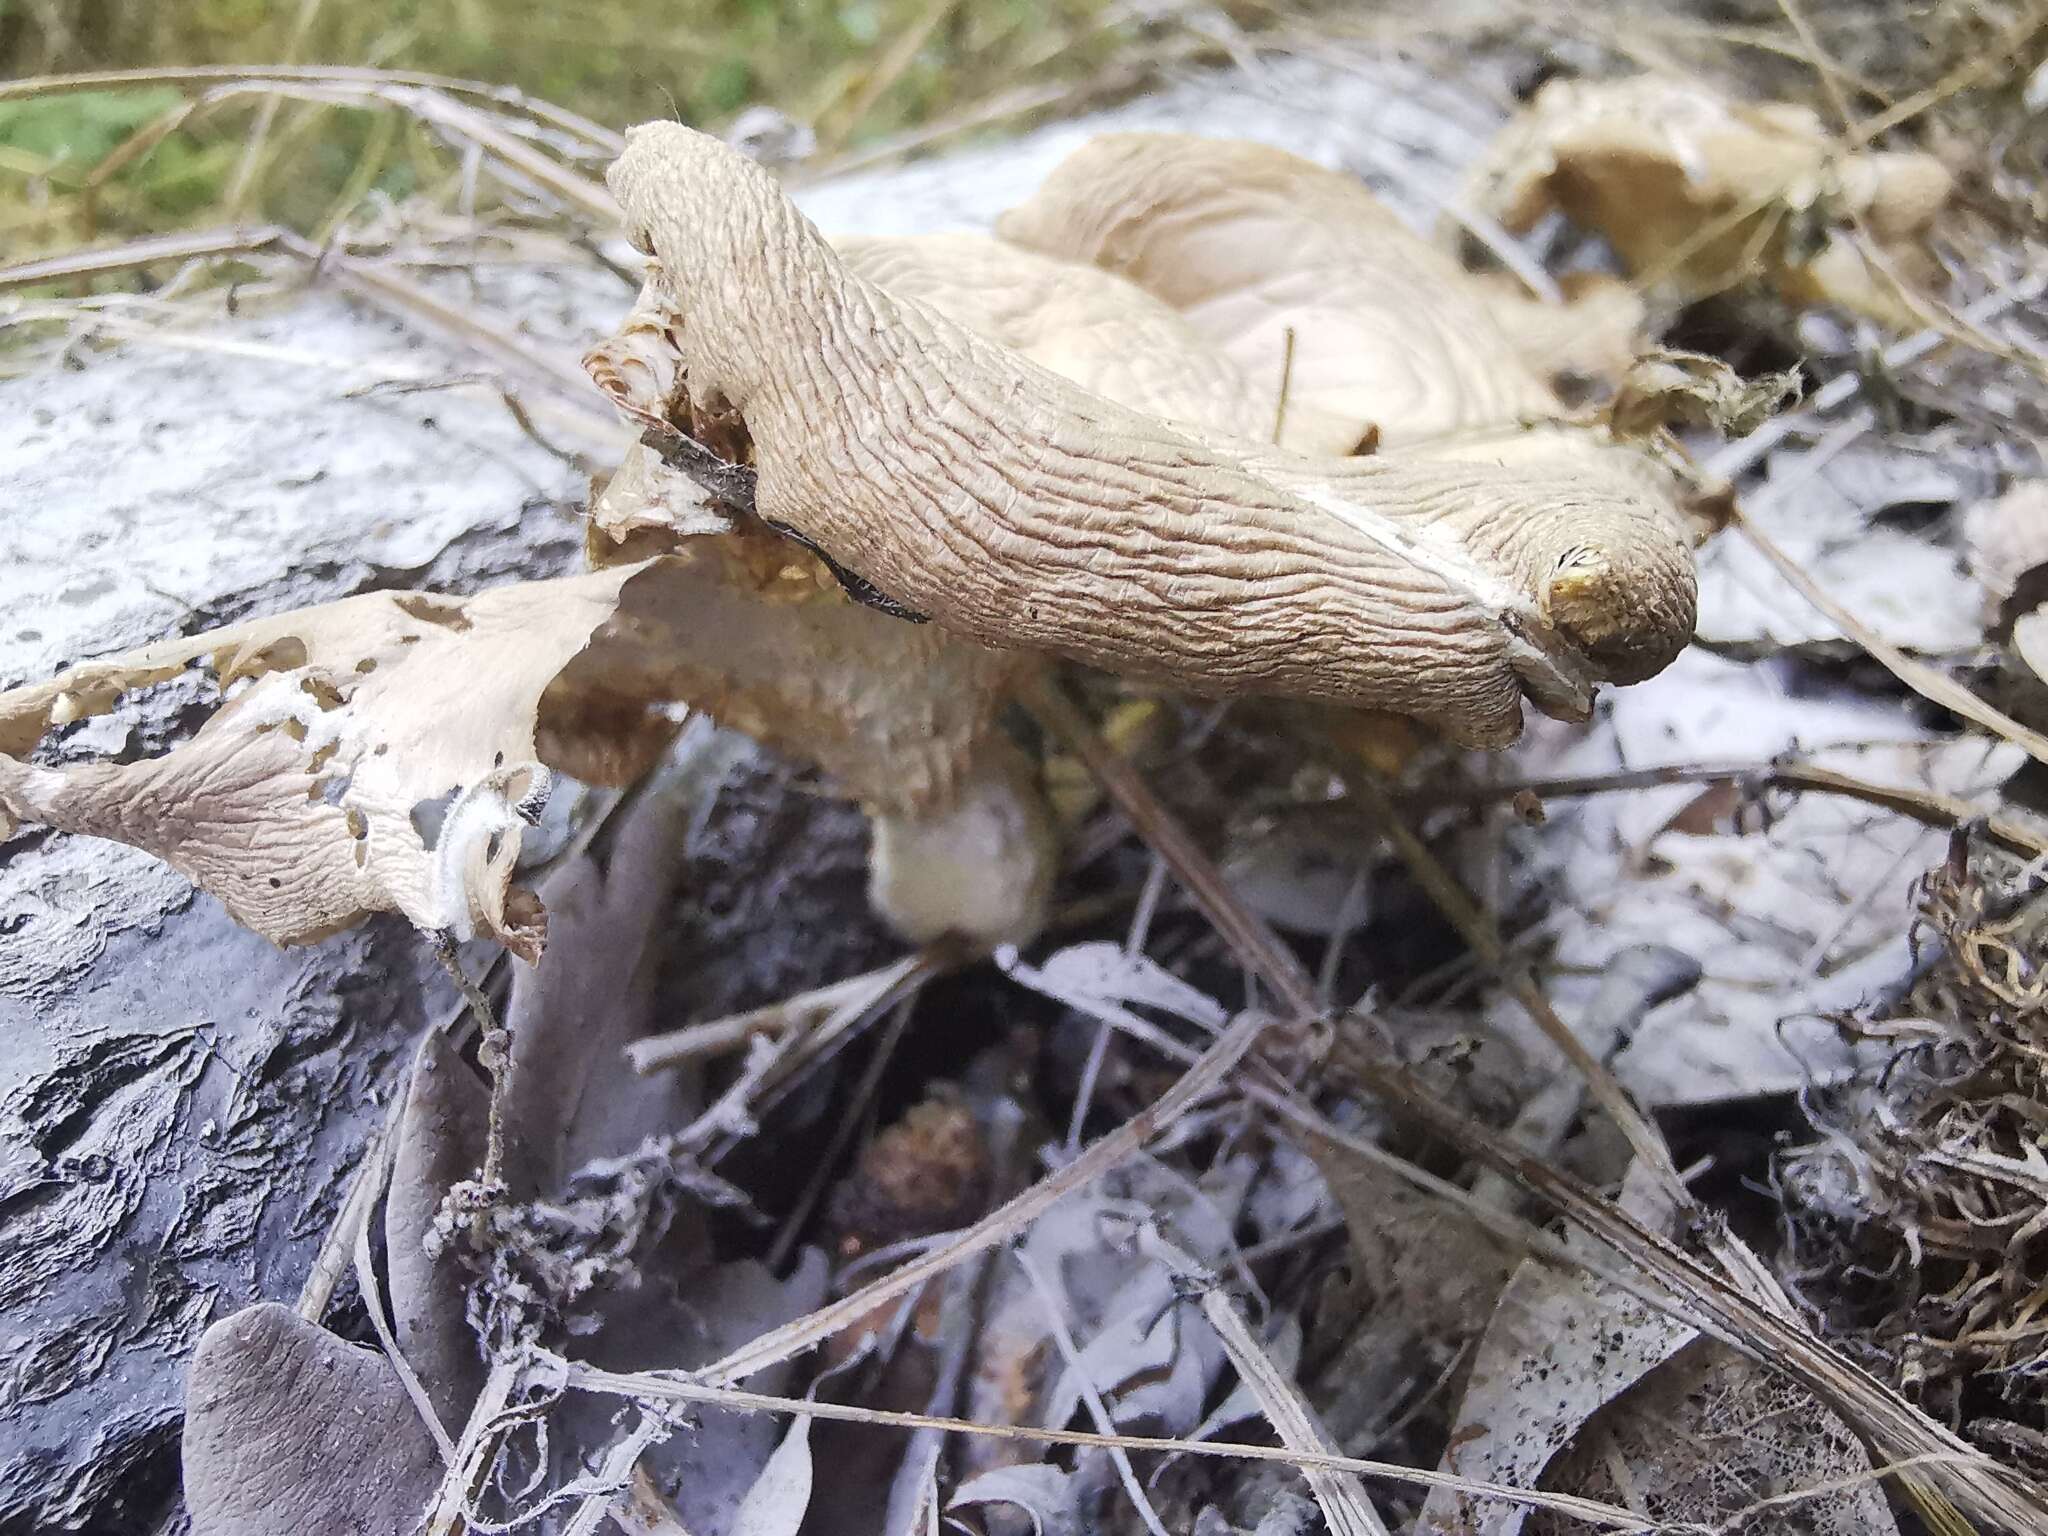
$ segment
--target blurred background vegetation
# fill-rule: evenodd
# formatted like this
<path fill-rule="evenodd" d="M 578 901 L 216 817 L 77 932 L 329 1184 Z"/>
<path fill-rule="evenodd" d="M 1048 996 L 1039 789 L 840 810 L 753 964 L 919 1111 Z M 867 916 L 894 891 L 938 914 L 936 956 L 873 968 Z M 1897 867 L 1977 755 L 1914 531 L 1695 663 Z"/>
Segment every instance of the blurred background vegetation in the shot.
<path fill-rule="evenodd" d="M 290 101 L 276 108 L 245 94 L 193 114 L 103 179 L 93 172 L 134 134 L 165 124 L 193 94 L 189 86 L 145 82 L 58 92 L 40 87 L 44 77 L 87 71 L 290 62 L 358 65 L 513 85 L 613 127 L 660 115 L 715 128 L 748 104 L 768 104 L 813 127 L 826 156 L 943 118 L 1022 86 L 1084 79 L 1157 28 L 1171 5 L 1142 7 L 1099 0 L 346 0 L 0 0 L 0 263 L 103 238 L 258 216 L 318 234 L 337 206 L 380 192 L 399 199 L 448 169 L 446 152 L 393 111 Z M 257 116 L 266 114 L 260 159 L 245 164 Z"/>

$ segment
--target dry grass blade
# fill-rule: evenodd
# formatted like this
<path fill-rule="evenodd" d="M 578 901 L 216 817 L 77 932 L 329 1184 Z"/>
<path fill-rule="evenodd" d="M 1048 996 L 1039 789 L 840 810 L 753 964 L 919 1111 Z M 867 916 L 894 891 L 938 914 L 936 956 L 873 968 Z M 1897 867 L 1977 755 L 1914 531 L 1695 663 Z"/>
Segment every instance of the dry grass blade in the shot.
<path fill-rule="evenodd" d="M 80 91 L 158 84 L 210 85 L 225 83 L 272 82 L 344 86 L 366 89 L 397 86 L 439 91 L 451 96 L 473 98 L 570 135 L 594 154 L 611 157 L 623 149 L 623 136 L 589 118 L 512 87 L 425 72 L 344 65 L 195 65 L 119 69 L 27 77 L 0 83 L 0 102 Z"/>
<path fill-rule="evenodd" d="M 948 967 L 948 956 L 929 948 L 879 968 L 757 1009 L 676 1029 L 633 1042 L 627 1049 L 628 1062 L 638 1074 L 653 1074 L 691 1061 L 742 1049 L 751 1038 L 764 1034 L 779 1035 L 793 1028 L 813 1028 L 829 1036 L 842 1030 L 841 1016 L 877 1013 L 912 993 L 930 978 Z"/>
<path fill-rule="evenodd" d="M 1339 751 L 1322 733 L 1308 732 L 1308 740 L 1336 768 L 1349 794 L 1367 809 L 1418 882 L 1488 969 L 1492 970 L 1553 1045 L 1565 1056 L 1640 1160 L 1657 1173 L 1682 1211 L 1693 1203 L 1661 1135 L 1604 1065 L 1586 1049 L 1579 1036 L 1556 1012 L 1530 974 L 1513 962 L 1496 928 L 1399 813 L 1379 776 L 1352 755 Z"/>
<path fill-rule="evenodd" d="M 296 238 L 289 230 L 273 224 L 152 237 L 0 267 L 0 292 L 19 288 L 103 276 L 161 262 L 180 262 L 254 255 L 289 247 Z"/>
<path fill-rule="evenodd" d="M 1863 378 L 1855 373 L 1843 373 L 1818 389 L 1801 410 L 1776 415 L 1752 433 L 1722 446 L 1707 458 L 1703 469 L 1710 478 L 1731 480 L 1755 465 L 1787 437 L 1854 398 L 1863 388 Z M 1962 316 L 1974 325 L 1985 324 L 2012 309 L 2032 304 L 2048 292 L 2048 272 L 2041 272 L 1977 300 L 1963 309 Z M 1951 340 L 1941 329 L 1928 327 L 1887 347 L 1878 357 L 1879 372 L 1895 374 L 1932 354 Z"/>
<path fill-rule="evenodd" d="M 546 1355 L 546 1362 L 562 1373 L 568 1387 L 643 1401 L 694 1403 L 724 1409 L 810 1416 L 818 1419 L 939 1431 L 1038 1444 L 1192 1455 L 1215 1459 L 1276 1463 L 1375 1478 L 1418 1487 L 1442 1486 L 1535 1508 L 1550 1509 L 1598 1528 L 1647 1536 L 1659 1529 L 1655 1523 L 1627 1510 L 1588 1499 L 1487 1483 L 1400 1464 L 1283 1447 L 1090 1432 L 1019 1425 L 991 1425 L 957 1418 L 871 1408 L 829 1401 L 789 1398 L 706 1383 L 676 1372 L 615 1373 Z"/>
<path fill-rule="evenodd" d="M 1114 1422 L 1099 1386 L 1090 1373 L 1064 1315 L 1062 1299 L 1043 1273 L 1021 1247 L 1012 1252 L 1045 1311 L 1047 1326 L 1065 1367 L 1078 1381 L 1082 1398 L 1099 1433 L 1107 1440 L 1114 1440 Z M 1123 1447 L 1111 1444 L 1107 1451 L 1130 1501 L 1147 1530 L 1155 1536 L 1168 1536 Z"/>
<path fill-rule="evenodd" d="M 1291 1451 L 1324 1454 L 1330 1449 L 1312 1410 L 1291 1381 L 1269 1359 L 1237 1306 L 1211 1273 L 1148 1227 L 1141 1234 L 1139 1244 L 1165 1260 L 1181 1284 L 1194 1287 L 1203 1315 L 1222 1342 L 1241 1380 L 1250 1388 L 1283 1446 Z M 1332 1536 L 1389 1536 L 1389 1531 L 1357 1477 L 1315 1465 L 1304 1465 L 1302 1470 Z"/>
<path fill-rule="evenodd" d="M 1808 602 L 1912 691 L 2020 747 L 2036 760 L 2048 765 L 2048 738 L 2000 711 L 1939 670 L 1914 659 L 1879 636 L 1824 591 L 1799 564 L 1735 506 L 1730 508 L 1730 521 Z"/>

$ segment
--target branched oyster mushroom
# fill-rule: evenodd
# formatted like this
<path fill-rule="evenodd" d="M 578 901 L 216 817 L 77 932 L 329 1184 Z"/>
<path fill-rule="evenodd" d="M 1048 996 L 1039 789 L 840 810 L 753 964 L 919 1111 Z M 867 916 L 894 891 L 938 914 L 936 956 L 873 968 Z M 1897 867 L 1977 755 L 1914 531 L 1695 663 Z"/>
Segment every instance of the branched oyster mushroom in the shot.
<path fill-rule="evenodd" d="M 127 843 L 157 855 L 224 903 L 240 923 L 281 943 L 310 942 L 383 910 L 399 910 L 424 930 L 493 937 L 529 959 L 545 940 L 539 904 L 509 884 L 522 832 L 548 793 L 537 719 L 541 691 L 588 637 L 634 572 L 624 569 L 456 599 L 421 593 L 378 593 L 246 623 L 79 666 L 49 681 L 0 696 L 0 822 L 24 821 Z M 48 730 L 112 709 L 126 692 L 170 679 L 201 660 L 213 671 L 224 700 L 191 739 L 145 761 L 45 767 L 25 760 Z M 595 744 L 565 752 L 587 766 Z"/>
<path fill-rule="evenodd" d="M 1830 134 L 1813 111 L 1787 103 L 1733 103 L 1701 85 L 1664 76 L 1646 75 L 1612 81 L 1554 80 L 1503 130 L 1474 170 L 1470 200 L 1514 231 L 1526 231 L 1552 209 L 1608 238 L 1632 274 L 1669 283 L 1683 299 L 1714 292 L 1762 273 L 1794 302 L 1835 302 L 1893 327 L 1919 323 L 1889 275 L 1873 268 L 1873 260 L 1912 282 L 1931 276 L 1931 259 L 1920 242 L 1952 190 L 1952 178 L 1941 162 L 1926 153 L 1852 150 Z M 1860 246 L 1865 231 L 1877 249 Z"/>
<path fill-rule="evenodd" d="M 1656 670 L 1687 642 L 1695 599 L 1689 556 L 1665 512 L 1619 477 L 1549 475 L 1481 463 L 1359 460 L 1332 495 L 1318 491 L 1320 461 L 1186 430 L 1095 395 L 852 271 L 761 170 L 716 141 L 671 123 L 637 127 L 609 179 L 674 317 L 690 397 L 726 403 L 743 421 L 753 450 L 758 510 L 901 604 L 985 645 L 1047 652 L 1198 692 L 1275 694 L 1409 712 L 1467 743 L 1502 744 L 1519 734 L 1523 693 L 1558 715 L 1583 717 L 1610 655 L 1627 654 L 1630 677 Z M 1502 553 L 1523 548 L 1513 530 L 1562 514 L 1573 533 L 1544 571 Z"/>
<path fill-rule="evenodd" d="M 96 661 L 0 696 L 0 824 L 23 820 L 128 842 L 163 857 L 273 940 L 303 942 L 385 909 L 438 933 L 489 935 L 531 959 L 545 938 L 540 904 L 511 883 L 521 833 L 556 769 L 593 784 L 630 781 L 667 745 L 684 703 L 821 767 L 874 814 L 876 904 L 910 937 L 1021 941 L 1041 922 L 1053 863 L 1052 835 L 1032 776 L 995 721 L 1019 669 L 1056 654 L 1198 693 L 1290 696 L 1405 712 L 1466 743 L 1501 744 L 1518 734 L 1524 697 L 1565 718 L 1585 715 L 1597 683 L 1650 676 L 1689 639 L 1695 596 L 1689 552 L 1655 477 L 1542 446 L 1341 457 L 1272 446 L 1261 384 L 1168 303 L 1116 275 L 988 240 L 825 243 L 762 170 L 705 136 L 660 123 L 635 131 L 611 181 L 653 266 L 639 304 L 588 362 L 594 379 L 645 435 L 591 509 L 591 574 L 464 597 L 379 593 Z M 210 661 L 223 698 L 198 732 L 156 758 L 127 764 L 66 761 L 44 738 L 200 661 Z M 1346 448 L 1361 419 L 1302 398 L 1295 429 Z M 1526 371 L 1512 393 L 1548 392 Z"/>
<path fill-rule="evenodd" d="M 1171 307 L 1135 284 L 1097 268 L 1050 258 L 989 236 L 957 235 L 840 238 L 831 243 L 854 272 L 899 297 L 920 300 L 974 331 L 1117 403 L 1166 420 L 1209 431 L 1259 438 L 1269 437 L 1278 412 L 1275 380 L 1252 377 Z M 1356 421 L 1295 402 L 1286 413 L 1286 440 L 1300 451 L 1344 455 L 1357 451 L 1365 434 Z"/>

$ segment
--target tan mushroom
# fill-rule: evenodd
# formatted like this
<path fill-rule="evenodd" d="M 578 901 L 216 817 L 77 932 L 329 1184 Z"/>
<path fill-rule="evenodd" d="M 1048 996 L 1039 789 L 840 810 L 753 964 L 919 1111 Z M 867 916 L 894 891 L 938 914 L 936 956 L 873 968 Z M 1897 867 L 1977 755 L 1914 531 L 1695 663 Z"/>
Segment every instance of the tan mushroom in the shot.
<path fill-rule="evenodd" d="M 1099 136 L 1065 159 L 1032 197 L 997 221 L 1001 237 L 1031 250 L 1089 264 L 1130 279 L 1176 310 L 1276 399 L 1285 372 L 1292 419 L 1298 406 L 1344 416 L 1355 433 L 1374 427 L 1386 447 L 1558 413 L 1558 401 L 1539 372 L 1529 367 L 1497 321 L 1489 289 L 1409 229 L 1357 180 L 1267 146 L 1171 134 L 1135 133 Z M 1296 430 L 1282 429 L 1282 445 L 1316 451 Z"/>
<path fill-rule="evenodd" d="M 986 944 L 1028 937 L 1042 920 L 1054 850 L 1032 774 L 995 724 L 1006 692 L 1036 652 L 1063 655 L 1197 692 L 1280 694 L 1405 711 L 1472 743 L 1512 739 L 1525 694 L 1554 714 L 1582 716 L 1598 681 L 1646 677 L 1686 643 L 1694 601 L 1690 557 L 1654 487 L 1557 459 L 1303 456 L 1261 441 L 1258 386 L 1163 303 L 1112 275 L 988 242 L 860 243 L 837 255 L 761 171 L 714 141 L 666 123 L 636 131 L 612 181 L 655 265 L 625 327 L 591 356 L 592 375 L 646 435 L 593 505 L 590 574 L 460 598 L 382 593 L 151 647 L 0 696 L 0 816 L 121 840 L 157 853 L 223 899 L 242 922 L 284 943 L 312 939 L 376 910 L 396 910 L 434 932 L 490 935 L 530 959 L 544 939 L 539 904 L 511 883 L 521 834 L 555 768 L 596 784 L 631 780 L 667 745 L 684 702 L 821 767 L 874 812 L 876 904 L 914 939 L 961 932 Z M 197 661 L 211 662 L 224 700 L 197 734 L 153 760 L 44 767 L 27 759 L 45 736 Z"/>
<path fill-rule="evenodd" d="M 1091 141 L 1062 162 L 1038 191 L 997 225 L 1011 240 L 1120 272 L 1181 309 L 1196 332 L 1252 369 L 1273 368 L 1288 375 L 1281 444 L 1314 454 L 1333 436 L 1321 424 L 1335 419 L 1340 439 L 1369 427 L 1387 460 L 1452 459 L 1573 480 L 1583 492 L 1600 482 L 1657 507 L 1668 529 L 1687 529 L 1684 487 L 1666 465 L 1567 414 L 1551 383 L 1559 377 L 1616 385 L 1638 356 L 1643 303 L 1625 284 L 1590 276 L 1569 279 L 1562 304 L 1539 301 L 1502 276 L 1470 274 L 1416 236 L 1355 179 L 1266 146 L 1170 134 L 1117 134 Z"/>
<path fill-rule="evenodd" d="M 1694 586 L 1688 553 L 1662 510 L 1619 478 L 1550 476 L 1478 463 L 1360 461 L 1333 495 L 1320 491 L 1316 459 L 1277 475 L 1275 451 L 1190 432 L 1094 395 L 853 272 L 760 170 L 705 135 L 662 122 L 634 129 L 609 181 L 676 314 L 690 395 L 730 403 L 752 440 L 761 516 L 791 529 L 897 601 L 987 645 L 1050 652 L 1197 692 L 1274 694 L 1393 709 L 1428 720 L 1463 742 L 1498 744 L 1518 735 L 1523 690 L 1547 711 L 1582 717 L 1614 654 L 1638 677 L 1670 660 L 1690 636 Z"/>
<path fill-rule="evenodd" d="M 1850 150 L 1810 110 L 1786 103 L 1735 103 L 1698 84 L 1655 74 L 1610 81 L 1553 80 L 1499 136 L 1474 170 L 1470 201 L 1520 232 L 1554 209 L 1607 238 L 1631 273 L 1668 284 L 1681 298 L 1698 297 L 1762 275 L 1795 302 L 1835 302 L 1893 327 L 1919 323 L 1891 278 L 1873 267 L 1873 258 L 1913 283 L 1933 276 L 1922 238 L 1949 197 L 1953 178 L 1927 153 Z M 1866 231 L 1877 249 L 1860 244 Z"/>

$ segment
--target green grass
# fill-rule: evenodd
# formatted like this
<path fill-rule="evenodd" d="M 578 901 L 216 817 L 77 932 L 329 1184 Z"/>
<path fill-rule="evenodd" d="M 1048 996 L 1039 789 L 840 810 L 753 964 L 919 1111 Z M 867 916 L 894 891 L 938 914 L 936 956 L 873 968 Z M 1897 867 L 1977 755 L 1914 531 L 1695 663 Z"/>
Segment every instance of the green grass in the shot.
<path fill-rule="evenodd" d="M 343 63 L 421 70 L 516 86 L 615 127 L 659 115 L 713 128 L 751 103 L 769 103 L 816 127 L 826 147 L 854 145 L 967 107 L 1021 81 L 1086 72 L 1130 34 L 1103 24 L 1109 0 L 382 0 L 0 0 L 0 77 L 12 79 L 96 69 L 184 64 Z M 94 187 L 92 169 L 134 134 L 177 107 L 183 93 L 155 87 L 53 95 L 0 104 L 0 250 L 12 259 L 86 241 L 219 220 L 259 106 L 246 98 L 198 117 Z M 400 196 L 454 163 L 415 128 L 377 127 L 377 112 L 287 103 L 278 113 L 258 178 L 238 212 L 275 218 L 311 232 L 335 215 L 335 198 L 375 190 Z"/>

